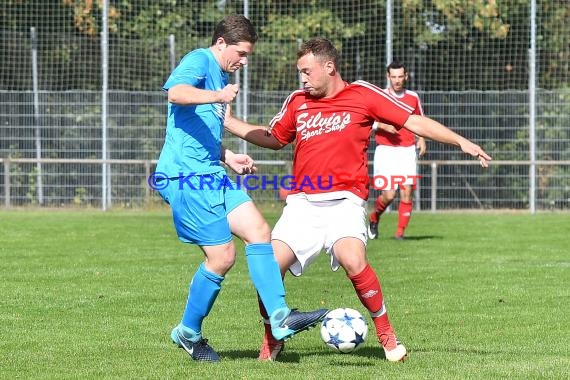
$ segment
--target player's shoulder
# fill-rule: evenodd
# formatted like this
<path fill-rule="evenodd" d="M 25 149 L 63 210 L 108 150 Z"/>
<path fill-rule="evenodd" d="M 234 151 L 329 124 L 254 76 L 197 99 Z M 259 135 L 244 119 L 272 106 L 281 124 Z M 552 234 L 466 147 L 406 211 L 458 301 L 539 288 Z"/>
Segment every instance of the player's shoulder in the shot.
<path fill-rule="evenodd" d="M 382 89 L 376 85 L 367 81 L 363 80 L 357 80 L 351 83 L 350 82 L 350 86 L 356 88 L 363 88 L 370 89 L 376 91 L 382 91 Z"/>
<path fill-rule="evenodd" d="M 405 92 L 405 94 L 416 98 L 419 99 L 419 94 L 416 92 L 412 90 L 406 89 Z"/>
<path fill-rule="evenodd" d="M 286 98 L 285 103 L 286 104 L 292 104 L 301 103 L 306 101 L 307 96 L 304 90 L 303 89 L 299 89 L 294 91 Z"/>
<path fill-rule="evenodd" d="M 180 62 L 180 65 L 189 65 L 187 64 L 193 65 L 198 64 L 206 65 L 210 58 L 213 58 L 212 54 L 209 51 L 209 49 L 202 48 L 198 48 L 189 52 L 184 56 Z"/>
<path fill-rule="evenodd" d="M 386 93 L 383 89 L 376 85 L 372 83 L 362 80 L 357 80 L 349 84 L 348 88 L 359 92 L 370 92 L 382 95 L 385 95 Z"/>

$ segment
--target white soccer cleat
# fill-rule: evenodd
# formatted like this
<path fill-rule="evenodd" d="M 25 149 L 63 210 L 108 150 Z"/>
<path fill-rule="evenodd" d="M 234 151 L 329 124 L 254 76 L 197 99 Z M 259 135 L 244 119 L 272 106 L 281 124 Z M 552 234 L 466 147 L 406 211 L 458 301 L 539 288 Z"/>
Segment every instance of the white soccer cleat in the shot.
<path fill-rule="evenodd" d="M 383 347 L 386 359 L 391 362 L 395 362 L 404 361 L 407 356 L 407 351 L 404 345 L 399 342 L 396 337 L 392 329 L 384 333 L 379 336 L 379 341 L 382 346 Z"/>
<path fill-rule="evenodd" d="M 407 355 L 407 351 L 404 345 L 399 342 L 397 342 L 397 344 L 395 348 L 390 350 L 384 349 L 385 356 L 388 361 L 394 362 L 398 362 L 403 361 L 406 359 Z"/>

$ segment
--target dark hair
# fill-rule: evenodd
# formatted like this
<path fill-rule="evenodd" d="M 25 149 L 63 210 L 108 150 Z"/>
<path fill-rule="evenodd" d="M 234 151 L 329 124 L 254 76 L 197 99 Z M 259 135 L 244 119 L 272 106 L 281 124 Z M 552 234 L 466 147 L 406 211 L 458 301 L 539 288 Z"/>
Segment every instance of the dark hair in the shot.
<path fill-rule="evenodd" d="M 404 73 L 407 73 L 407 69 L 405 65 L 401 62 L 396 60 L 394 61 L 393 61 L 387 66 L 386 70 L 389 75 L 391 69 L 399 69 L 403 68 L 404 69 Z"/>
<path fill-rule="evenodd" d="M 222 37 L 228 45 L 236 45 L 240 42 L 248 42 L 255 44 L 258 38 L 258 34 L 249 19 L 242 15 L 235 14 L 233 15 L 228 15 L 216 25 L 212 39 L 212 45 L 215 45 L 218 38 Z"/>
<path fill-rule="evenodd" d="M 308 54 L 313 53 L 317 60 L 322 61 L 320 62 L 329 60 L 333 62 L 336 68 L 338 68 L 340 63 L 340 55 L 338 51 L 334 46 L 331 41 L 325 38 L 317 37 L 309 40 L 302 43 L 297 53 L 297 59 L 298 59 Z"/>

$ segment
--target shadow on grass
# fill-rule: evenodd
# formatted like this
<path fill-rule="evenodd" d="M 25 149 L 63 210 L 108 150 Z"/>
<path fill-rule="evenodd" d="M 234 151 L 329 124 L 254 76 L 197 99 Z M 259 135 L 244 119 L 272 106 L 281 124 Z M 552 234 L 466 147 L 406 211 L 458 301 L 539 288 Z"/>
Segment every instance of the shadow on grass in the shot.
<path fill-rule="evenodd" d="M 315 356 L 325 357 L 331 360 L 330 365 L 353 366 L 372 366 L 376 365 L 375 360 L 385 361 L 385 356 L 383 350 L 379 347 L 364 347 L 355 351 L 345 354 L 328 349 L 324 350 L 317 350 L 313 352 L 307 352 L 299 353 L 286 350 L 280 353 L 276 361 L 283 363 L 300 363 L 304 357 Z M 234 360 L 249 359 L 256 360 L 259 352 L 255 350 L 227 350 L 223 351 L 218 351 L 222 360 Z M 355 362 L 354 357 L 370 359 L 370 363 L 364 363 L 360 361 Z"/>
<path fill-rule="evenodd" d="M 354 366 L 358 367 L 367 366 L 375 366 L 378 360 L 385 361 L 385 355 L 383 351 L 380 347 L 364 347 L 349 353 L 341 353 L 329 349 L 317 351 L 309 354 L 305 353 L 301 356 L 316 355 L 327 358 L 330 362 L 331 365 L 345 366 Z M 356 357 L 370 359 L 371 362 L 365 363 L 360 360 L 355 360 Z M 278 361 L 284 362 L 289 360 L 284 360 L 284 352 L 279 356 Z"/>
<path fill-rule="evenodd" d="M 218 352 L 222 360 L 227 359 L 233 360 L 246 359 L 257 359 L 259 354 L 259 350 L 222 350 Z M 294 363 L 299 363 L 302 357 L 297 353 L 284 351 L 279 354 L 277 361 L 281 362 Z"/>
<path fill-rule="evenodd" d="M 376 359 L 385 360 L 385 355 L 383 350 L 382 350 L 379 345 L 378 347 L 363 347 L 349 354 L 364 357 L 372 359 Z"/>
<path fill-rule="evenodd" d="M 437 235 L 421 235 L 419 236 L 404 236 L 406 237 L 402 240 L 398 240 L 398 241 L 404 241 L 402 242 L 409 241 L 417 241 L 426 240 L 439 239 L 443 239 L 443 236 Z M 393 236 L 391 239 L 393 240 L 397 240 Z"/>

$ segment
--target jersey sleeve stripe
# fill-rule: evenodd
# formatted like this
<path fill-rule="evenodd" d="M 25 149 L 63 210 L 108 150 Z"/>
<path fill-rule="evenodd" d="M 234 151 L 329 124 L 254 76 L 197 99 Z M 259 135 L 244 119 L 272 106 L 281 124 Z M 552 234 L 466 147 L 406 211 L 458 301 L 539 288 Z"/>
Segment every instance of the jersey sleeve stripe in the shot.
<path fill-rule="evenodd" d="M 408 105 L 402 102 L 391 96 L 384 91 L 378 87 L 368 82 L 360 80 L 358 80 L 354 82 L 353 83 L 369 89 L 381 95 L 396 105 L 410 113 L 411 113 L 415 110 L 414 109 Z"/>
<path fill-rule="evenodd" d="M 416 108 L 421 116 L 424 116 L 424 113 L 420 98 L 418 94 L 414 91 L 410 90 L 406 90 L 406 93 L 411 96 L 415 98 L 416 98 L 417 107 Z"/>
<path fill-rule="evenodd" d="M 278 121 L 282 119 L 286 111 L 288 105 L 294 97 L 296 95 L 303 92 L 302 90 L 296 90 L 289 95 L 284 102 L 280 110 L 271 120 L 269 124 L 270 128 L 273 128 L 274 124 L 278 122 Z"/>

